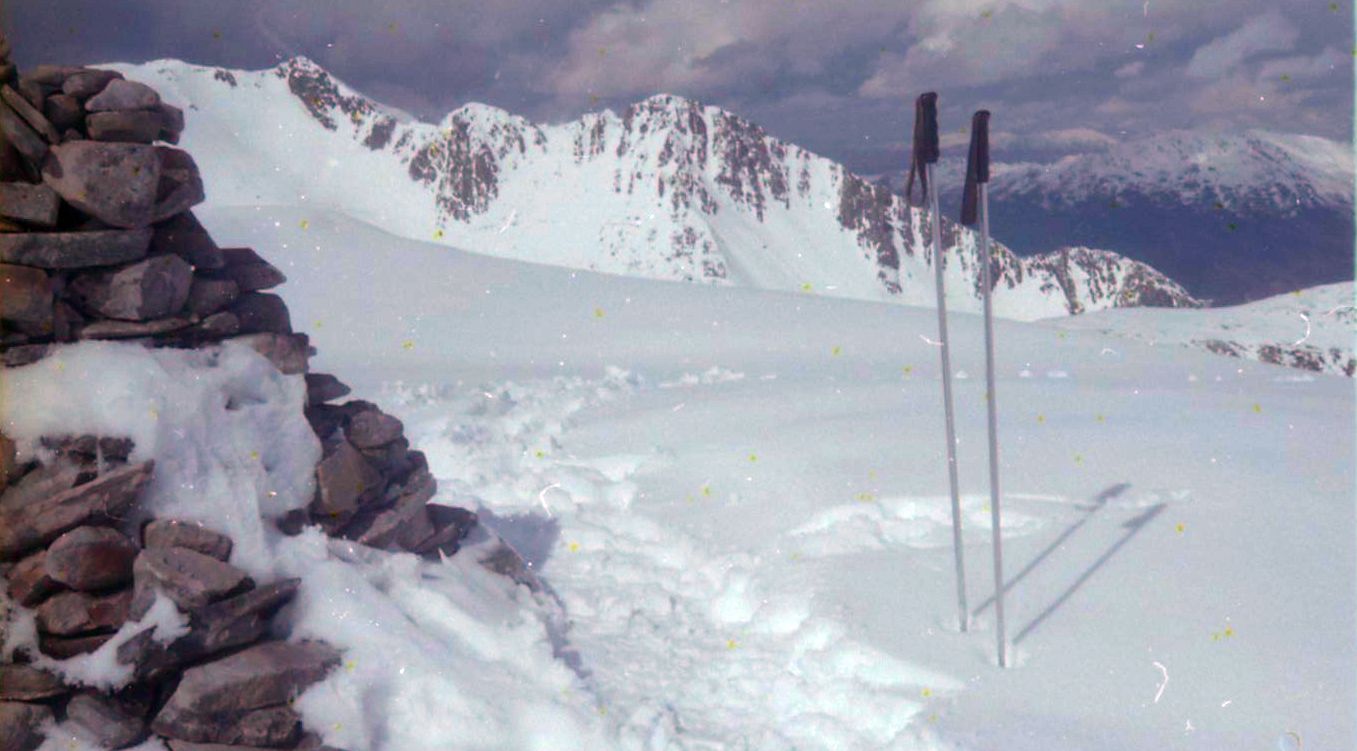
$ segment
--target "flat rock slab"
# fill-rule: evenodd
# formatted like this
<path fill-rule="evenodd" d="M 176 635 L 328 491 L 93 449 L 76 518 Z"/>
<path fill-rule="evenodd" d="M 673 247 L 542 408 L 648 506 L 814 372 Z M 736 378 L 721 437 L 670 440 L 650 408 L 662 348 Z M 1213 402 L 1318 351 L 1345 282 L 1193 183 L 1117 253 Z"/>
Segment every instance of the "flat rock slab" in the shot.
<path fill-rule="evenodd" d="M 163 221 L 188 210 L 205 199 L 205 191 L 198 167 L 192 157 L 185 151 L 165 146 L 156 146 L 155 151 L 161 167 L 161 175 L 157 190 L 157 201 L 154 209 L 152 221 L 157 222 Z"/>
<path fill-rule="evenodd" d="M 353 416 L 345 427 L 345 434 L 350 443 L 360 450 L 383 446 L 403 436 L 403 425 L 400 420 L 376 409 L 361 412 Z"/>
<path fill-rule="evenodd" d="M 210 235 L 192 213 L 187 211 L 176 214 L 156 225 L 150 248 L 151 254 L 174 253 L 190 263 L 197 269 L 209 270 L 222 268 L 225 264 L 223 252 L 212 239 Z"/>
<path fill-rule="evenodd" d="M 173 738 L 195 742 L 224 744 L 228 747 L 292 747 L 302 735 L 300 716 L 288 706 L 275 706 L 235 713 L 222 713 L 200 714 L 179 713 L 162 721 L 159 716 L 154 725 L 156 732 Z"/>
<path fill-rule="evenodd" d="M 238 342 L 252 348 L 266 358 L 283 374 L 290 375 L 305 373 L 308 367 L 308 362 L 312 352 L 307 334 L 295 334 L 259 333 L 233 337 L 229 341 Z"/>
<path fill-rule="evenodd" d="M 149 523 L 143 530 L 143 544 L 147 549 L 186 548 L 221 561 L 229 560 L 233 545 L 230 538 L 196 523 L 176 520 L 156 520 Z"/>
<path fill-rule="evenodd" d="M 44 228 L 53 227 L 56 222 L 60 202 L 57 193 L 46 185 L 17 182 L 0 183 L 0 217 Z"/>
<path fill-rule="evenodd" d="M 129 111 L 95 112 L 86 117 L 86 127 L 89 138 L 94 141 L 150 144 L 156 141 L 162 129 L 161 115 L 155 111 L 134 110 Z"/>
<path fill-rule="evenodd" d="M 257 709 L 283 705 L 296 698 L 307 687 L 321 680 L 331 669 L 339 664 L 340 653 L 328 645 L 317 642 L 288 642 L 274 641 L 260 644 L 219 660 L 194 667 L 185 671 L 175 691 L 157 717 L 153 726 L 156 732 L 173 737 L 182 737 L 173 731 L 180 719 L 225 714 L 238 714 Z"/>
<path fill-rule="evenodd" d="M 312 512 L 320 521 L 338 524 L 350 518 L 362 502 L 370 498 L 382 489 L 380 473 L 347 441 L 340 441 L 332 445 L 331 449 L 316 467 L 317 490 Z"/>
<path fill-rule="evenodd" d="M 162 335 L 188 327 L 191 323 L 187 318 L 173 317 L 144 322 L 135 322 L 115 320 L 106 320 L 87 325 L 80 329 L 79 339 L 132 339 Z"/>
<path fill-rule="evenodd" d="M 12 702 L 0 702 L 0 751 L 35 751 L 43 742 L 45 737 L 41 727 L 54 719 L 52 710 L 45 706 Z"/>
<path fill-rule="evenodd" d="M 60 139 L 58 132 L 33 103 L 29 101 L 17 91 L 9 86 L 0 86 L 0 98 L 36 132 L 50 143 L 57 143 Z"/>
<path fill-rule="evenodd" d="M 148 145 L 86 141 L 73 141 L 52 147 L 43 164 L 43 180 L 71 205 L 109 225 L 128 229 L 146 227 L 154 221 L 161 174 L 161 160 L 154 147 Z"/>
<path fill-rule="evenodd" d="M 48 575 L 55 581 L 75 590 L 88 592 L 109 589 L 132 581 L 132 565 L 139 551 L 134 542 L 116 530 L 105 527 L 87 527 L 77 528 L 58 537 L 46 551 L 45 568 Z"/>
<path fill-rule="evenodd" d="M 123 75 L 117 71 L 82 68 L 66 76 L 62 83 L 62 91 L 66 94 L 84 100 L 101 92 L 110 81 L 117 79 L 122 79 Z"/>
<path fill-rule="evenodd" d="M 144 549 L 133 564 L 136 594 L 133 617 L 139 617 L 150 609 L 157 588 L 185 611 L 200 608 L 230 595 L 250 585 L 250 581 L 245 572 L 210 556 L 185 548 Z"/>
<path fill-rule="evenodd" d="M 326 373 L 306 373 L 305 378 L 308 405 L 313 406 L 329 402 L 347 395 L 351 392 L 350 387 L 340 381 L 336 376 Z"/>
<path fill-rule="evenodd" d="M 90 693 L 81 693 L 71 699 L 66 708 L 67 720 L 77 727 L 80 733 L 103 748 L 121 749 L 139 742 L 148 736 L 146 722 L 113 699 Z"/>
<path fill-rule="evenodd" d="M 127 620 L 132 598 L 131 589 L 109 595 L 95 596 L 78 592 L 65 592 L 54 595 L 37 608 L 37 623 L 40 631 L 57 636 L 76 636 L 96 632 L 117 630 Z"/>
<path fill-rule="evenodd" d="M 142 260 L 114 271 L 81 274 L 72 279 L 68 292 L 84 311 L 106 318 L 130 321 L 148 321 L 174 315 L 182 310 L 188 297 L 193 275 L 192 267 L 177 255 L 161 255 Z"/>
<path fill-rule="evenodd" d="M 127 110 L 150 110 L 158 108 L 161 103 L 161 98 L 155 90 L 144 84 L 123 79 L 116 79 L 108 82 L 102 91 L 85 102 L 85 109 L 90 112 L 97 112 Z"/>
<path fill-rule="evenodd" d="M 57 675 L 28 665 L 12 664 L 0 664 L 0 701 L 40 701 L 62 696 L 70 692 L 70 688 L 64 685 Z"/>
<path fill-rule="evenodd" d="M 49 147 L 48 143 L 36 132 L 12 109 L 0 101 L 0 133 L 17 151 L 34 164 L 40 164 L 48 153 Z"/>
<path fill-rule="evenodd" d="M 40 652 L 45 655 L 54 659 L 62 660 L 77 656 L 94 652 L 114 637 L 114 633 L 107 633 L 84 636 L 70 637 L 64 637 L 40 633 L 38 642 Z"/>
<path fill-rule="evenodd" d="M 78 130 L 84 121 L 84 112 L 79 101 L 73 97 L 63 94 L 54 94 L 47 97 L 43 106 L 43 114 L 56 129 L 63 132 L 74 129 Z"/>
<path fill-rule="evenodd" d="M 63 590 L 64 586 L 50 577 L 46 570 L 46 550 L 40 550 L 35 553 L 19 561 L 7 574 L 9 595 L 13 600 L 26 607 L 34 607 L 51 595 Z"/>
<path fill-rule="evenodd" d="M 72 269 L 111 265 L 133 261 L 145 257 L 152 237 L 151 229 L 129 230 L 108 230 L 81 232 L 0 233 L 0 262 L 11 263 L 50 269 Z"/>
<path fill-rule="evenodd" d="M 149 462 L 121 467 L 91 481 L 18 509 L 0 511 L 0 560 L 13 560 L 40 546 L 49 543 L 65 532 L 88 523 L 102 523 L 120 520 L 133 508 L 140 492 L 150 478 L 154 463 Z"/>
<path fill-rule="evenodd" d="M 221 311 L 237 299 L 240 293 L 239 288 L 233 280 L 206 278 L 200 275 L 195 275 L 191 284 L 185 310 L 192 315 L 205 316 Z"/>
<path fill-rule="evenodd" d="M 288 334 L 292 332 L 289 310 L 281 297 L 268 293 L 249 292 L 241 295 L 230 307 L 230 311 L 239 318 L 242 333 L 265 333 Z"/>

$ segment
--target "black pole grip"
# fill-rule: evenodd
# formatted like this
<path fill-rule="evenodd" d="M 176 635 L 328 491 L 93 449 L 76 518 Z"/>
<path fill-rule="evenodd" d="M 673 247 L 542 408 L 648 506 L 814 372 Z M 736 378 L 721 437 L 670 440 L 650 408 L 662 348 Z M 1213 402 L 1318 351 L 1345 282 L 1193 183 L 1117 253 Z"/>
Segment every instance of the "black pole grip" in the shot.
<path fill-rule="evenodd" d="M 978 196 L 978 186 L 990 180 L 990 169 L 988 131 L 990 112 L 986 110 L 979 110 L 973 114 L 971 136 L 963 195 L 960 221 L 963 225 L 972 226 L 977 222 Z"/>
<path fill-rule="evenodd" d="M 940 154 L 937 114 L 937 92 L 925 92 L 916 99 L 912 157 L 908 182 L 906 188 L 906 201 L 912 201 L 913 187 L 917 173 L 923 196 L 926 199 L 928 189 L 927 176 L 924 165 L 938 162 Z"/>

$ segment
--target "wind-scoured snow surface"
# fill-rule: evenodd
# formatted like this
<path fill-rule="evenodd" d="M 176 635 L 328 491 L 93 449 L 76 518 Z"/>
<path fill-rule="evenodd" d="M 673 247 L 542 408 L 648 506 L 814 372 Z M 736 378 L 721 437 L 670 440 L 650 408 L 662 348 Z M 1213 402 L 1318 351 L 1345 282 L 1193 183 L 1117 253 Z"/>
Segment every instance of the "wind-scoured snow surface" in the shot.
<path fill-rule="evenodd" d="M 473 748 L 762 749 L 1136 749 L 1354 747 L 1354 620 L 1353 393 L 1349 379 L 1321 374 L 1300 381 L 1291 369 L 1040 323 L 1000 322 L 997 328 L 1008 621 L 1015 667 L 995 666 L 981 326 L 972 315 L 952 316 L 966 563 L 973 631 L 957 631 L 933 311 L 797 294 L 633 279 L 503 260 L 400 238 L 323 209 L 210 208 L 200 213 L 219 242 L 259 247 L 290 276 L 281 291 L 321 352 L 315 363 L 396 412 L 430 460 L 444 499 L 478 506 L 483 520 L 523 551 L 550 592 L 541 605 L 457 557 L 439 566 L 381 553 L 337 560 L 317 536 L 278 544 L 281 571 L 309 571 L 301 631 L 348 646 L 356 662 L 302 698 L 310 721 L 338 745 L 384 751 Z"/>
<path fill-rule="evenodd" d="M 363 97 L 305 58 L 293 58 L 269 70 L 246 72 L 196 66 L 172 60 L 114 67 L 157 88 L 167 100 L 187 109 L 183 144 L 200 164 L 212 205 L 298 204 L 335 209 L 405 237 L 461 247 L 488 255 L 608 273 L 913 304 L 931 304 L 933 270 L 922 212 L 829 160 L 767 135 L 760 127 L 729 112 L 675 96 L 655 95 L 618 113 L 592 113 L 566 124 L 540 125 L 487 105 L 470 104 L 451 112 L 437 124 L 419 122 Z M 1122 306 L 1191 306 L 1197 304 L 1179 285 L 1150 267 L 1107 251 L 1057 252 L 1022 260 L 997 243 L 997 314 L 1026 320 Z M 976 235 L 947 221 L 944 226 L 949 304 L 957 310 L 980 310 Z"/>

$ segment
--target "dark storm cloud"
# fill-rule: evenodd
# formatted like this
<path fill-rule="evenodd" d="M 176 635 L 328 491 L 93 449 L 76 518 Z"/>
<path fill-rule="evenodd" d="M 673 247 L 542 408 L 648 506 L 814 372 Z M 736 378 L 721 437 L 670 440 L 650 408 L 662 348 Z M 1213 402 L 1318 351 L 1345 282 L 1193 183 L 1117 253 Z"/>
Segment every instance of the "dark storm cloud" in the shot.
<path fill-rule="evenodd" d="M 1172 127 L 1235 130 L 1260 127 L 1349 139 L 1353 104 L 1351 1 L 1303 0 L 856 0 L 606 0 L 274 0 L 10 0 L 5 22 L 15 38 L 20 64 L 51 60 L 93 62 L 174 57 L 216 66 L 261 67 L 303 53 L 376 98 L 433 119 L 466 100 L 484 101 L 533 117 L 559 119 L 663 91 L 691 96 L 744 113 L 776 133 L 869 173 L 894 169 L 904 152 L 912 95 L 927 87 L 941 91 L 947 143 L 959 142 L 969 110 L 983 105 L 995 111 L 995 141 L 1014 158 L 1049 158 Z"/>

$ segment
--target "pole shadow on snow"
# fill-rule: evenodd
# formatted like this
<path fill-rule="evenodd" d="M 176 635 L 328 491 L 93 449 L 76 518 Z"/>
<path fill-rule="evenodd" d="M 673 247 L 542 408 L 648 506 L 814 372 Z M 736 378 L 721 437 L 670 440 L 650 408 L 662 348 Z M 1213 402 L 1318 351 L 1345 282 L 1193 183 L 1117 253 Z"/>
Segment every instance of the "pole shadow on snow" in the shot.
<path fill-rule="evenodd" d="M 1131 487 L 1130 483 L 1123 482 L 1110 486 L 1096 495 L 1090 505 L 1080 506 L 1086 513 L 1063 532 L 1029 562 L 1015 575 L 1006 582 L 1003 588 L 1005 596 L 1022 580 L 1047 558 L 1057 550 L 1101 509 L 1110 501 L 1118 497 Z M 998 594 L 992 595 L 975 608 L 973 615 L 978 617 L 985 609 L 992 607 Z"/>
<path fill-rule="evenodd" d="M 1167 507 L 1167 503 L 1159 503 L 1133 518 L 1123 523 L 1122 527 L 1126 530 L 1125 534 L 1076 579 L 1074 583 L 1014 637 L 1013 642 L 1018 644 L 1066 602 L 1101 568 L 1142 529 L 1146 527 Z"/>

